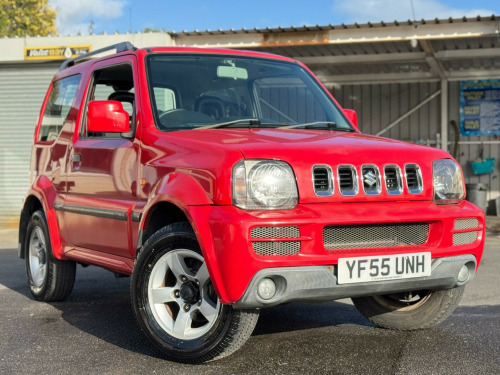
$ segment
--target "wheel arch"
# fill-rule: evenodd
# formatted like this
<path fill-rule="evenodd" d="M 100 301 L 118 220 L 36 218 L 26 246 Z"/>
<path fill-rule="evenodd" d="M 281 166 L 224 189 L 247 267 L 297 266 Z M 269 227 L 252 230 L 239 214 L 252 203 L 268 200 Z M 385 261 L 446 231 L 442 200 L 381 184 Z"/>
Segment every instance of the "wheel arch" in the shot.
<path fill-rule="evenodd" d="M 142 247 L 153 234 L 164 226 L 179 222 L 187 222 L 193 227 L 186 212 L 178 206 L 170 201 L 164 200 L 159 200 L 154 205 L 150 206 L 143 216 L 140 228 L 140 233 L 138 239 L 136 257 L 137 257 Z"/>
<path fill-rule="evenodd" d="M 19 257 L 25 260 L 26 252 L 25 244 L 27 228 L 30 220 L 33 213 L 38 210 L 43 209 L 42 203 L 38 197 L 34 195 L 29 195 L 25 200 L 24 205 L 21 211 L 20 219 L 19 223 L 18 244 Z"/>
<path fill-rule="evenodd" d="M 142 246 L 152 234 L 161 228 L 172 223 L 184 221 L 189 222 L 194 232 L 197 232 L 192 219 L 189 214 L 188 207 L 191 205 L 209 205 L 213 204 L 206 191 L 201 185 L 193 176 L 181 171 L 176 171 L 166 175 L 158 181 L 152 189 L 147 203 L 143 211 L 140 227 L 140 231 L 138 239 L 136 257 Z"/>
<path fill-rule="evenodd" d="M 57 194 L 56 190 L 48 178 L 44 176 L 40 176 L 33 185 L 24 202 L 20 217 L 18 241 L 18 254 L 20 258 L 24 259 L 26 251 L 26 232 L 31 216 L 35 211 L 40 210 L 44 212 L 47 222 L 53 256 L 58 259 L 64 259 L 60 238 L 59 227 L 58 227 L 54 204 Z"/>

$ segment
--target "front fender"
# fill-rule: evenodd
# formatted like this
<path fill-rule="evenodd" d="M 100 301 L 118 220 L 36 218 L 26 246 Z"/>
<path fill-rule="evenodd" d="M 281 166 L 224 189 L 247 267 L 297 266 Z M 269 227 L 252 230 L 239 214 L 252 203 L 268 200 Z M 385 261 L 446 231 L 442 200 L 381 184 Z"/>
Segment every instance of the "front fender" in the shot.
<path fill-rule="evenodd" d="M 182 172 L 174 172 L 164 176 L 163 178 L 159 180 L 153 189 L 147 204 L 146 207 L 146 211 L 160 201 L 166 201 L 172 203 L 181 208 L 189 206 L 212 205 L 213 201 L 209 198 L 207 193 L 196 179 L 190 175 Z"/>
<path fill-rule="evenodd" d="M 157 204 L 164 202 L 170 203 L 183 211 L 195 233 L 216 291 L 224 300 L 226 294 L 221 282 L 220 271 L 214 253 L 209 231 L 207 231 L 207 226 L 206 217 L 197 213 L 200 210 L 194 210 L 191 208 L 200 208 L 204 213 L 203 206 L 208 208 L 214 204 L 202 186 L 191 176 L 185 173 L 179 172 L 174 172 L 165 176 L 156 184 L 146 205 L 142 216 L 140 228 L 142 234 L 147 228 L 149 215 Z"/>

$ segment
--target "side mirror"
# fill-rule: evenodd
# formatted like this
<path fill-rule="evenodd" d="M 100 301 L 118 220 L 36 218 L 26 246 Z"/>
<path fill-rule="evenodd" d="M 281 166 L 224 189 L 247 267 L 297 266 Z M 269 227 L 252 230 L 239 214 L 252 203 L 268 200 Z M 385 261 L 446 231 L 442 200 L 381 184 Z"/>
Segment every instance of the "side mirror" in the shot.
<path fill-rule="evenodd" d="M 89 132 L 116 133 L 126 133 L 130 131 L 129 115 L 123 108 L 122 103 L 118 101 L 109 100 L 107 101 L 93 101 L 89 102 L 88 109 L 87 128 Z"/>
<path fill-rule="evenodd" d="M 343 109 L 343 113 L 354 127 L 357 130 L 359 130 L 358 125 L 357 114 L 355 110 L 349 109 Z"/>

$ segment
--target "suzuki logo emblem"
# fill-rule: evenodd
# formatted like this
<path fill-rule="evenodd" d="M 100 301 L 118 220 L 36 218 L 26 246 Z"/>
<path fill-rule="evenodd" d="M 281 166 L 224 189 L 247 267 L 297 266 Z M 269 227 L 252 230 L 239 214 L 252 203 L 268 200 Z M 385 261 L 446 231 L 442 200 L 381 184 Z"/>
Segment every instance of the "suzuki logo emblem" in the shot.
<path fill-rule="evenodd" d="M 377 177 L 373 171 L 371 170 L 369 170 L 365 172 L 363 176 L 364 183 L 369 186 L 372 187 L 377 184 Z"/>

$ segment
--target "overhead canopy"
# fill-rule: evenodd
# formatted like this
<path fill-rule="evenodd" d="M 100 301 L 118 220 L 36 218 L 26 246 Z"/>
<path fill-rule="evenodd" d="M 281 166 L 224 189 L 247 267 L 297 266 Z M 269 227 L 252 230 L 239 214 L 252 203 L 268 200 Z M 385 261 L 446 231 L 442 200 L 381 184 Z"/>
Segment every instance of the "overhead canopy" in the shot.
<path fill-rule="evenodd" d="M 333 26 L 310 26 L 271 29 L 200 31 L 176 33 L 171 34 L 176 45 L 181 46 L 248 48 L 289 56 L 306 63 L 325 84 L 363 84 L 397 82 L 455 80 L 500 78 L 500 16 L 485 17 L 439 20 L 441 19 L 385 23 L 386 22 Z"/>

